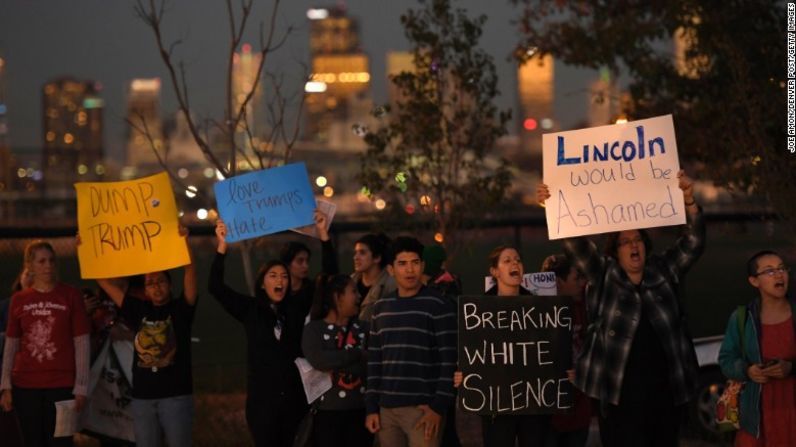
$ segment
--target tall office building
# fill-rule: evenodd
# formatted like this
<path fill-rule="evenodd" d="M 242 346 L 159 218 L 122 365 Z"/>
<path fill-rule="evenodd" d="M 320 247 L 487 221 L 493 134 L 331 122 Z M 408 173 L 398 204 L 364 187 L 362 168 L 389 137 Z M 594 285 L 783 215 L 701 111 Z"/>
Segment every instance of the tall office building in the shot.
<path fill-rule="evenodd" d="M 159 78 L 150 78 L 148 79 L 133 79 L 128 86 L 127 97 L 127 120 L 134 125 L 128 125 L 127 158 L 127 164 L 133 167 L 152 168 L 158 164 L 157 156 L 153 150 L 153 144 L 165 161 L 166 156 L 163 138 L 162 121 L 160 114 L 160 94 L 161 82 Z"/>
<path fill-rule="evenodd" d="M 519 131 L 521 143 L 522 159 L 531 162 L 526 167 L 541 167 L 542 134 L 554 131 L 557 127 L 553 112 L 554 90 L 554 60 L 550 54 L 543 57 L 534 56 L 518 67 L 518 88 L 520 107 Z"/>
<path fill-rule="evenodd" d="M 42 166 L 44 178 L 44 187 L 50 191 L 59 190 L 72 191 L 72 182 L 95 179 L 105 173 L 103 162 L 103 101 L 99 95 L 101 84 L 91 81 L 81 81 L 65 77 L 46 83 L 43 88 L 43 122 L 44 144 L 42 155 Z"/>
<path fill-rule="evenodd" d="M 7 138 L 8 133 L 7 116 L 7 109 L 5 93 L 5 60 L 0 53 L 0 192 L 12 189 L 13 179 L 13 174 L 12 159 Z"/>
<path fill-rule="evenodd" d="M 621 99 L 619 90 L 616 85 L 616 81 L 607 68 L 602 68 L 598 79 L 594 80 L 590 85 L 587 97 L 588 104 L 587 108 L 588 112 L 588 125 L 592 127 L 613 124 L 615 120 L 621 112 Z"/>
<path fill-rule="evenodd" d="M 351 126 L 368 119 L 367 112 L 373 104 L 369 94 L 370 82 L 369 59 L 360 49 L 357 21 L 347 16 L 344 8 L 340 7 L 310 9 L 307 14 L 310 21 L 310 45 L 312 60 L 312 79 L 307 84 L 305 139 L 343 147 L 363 146 L 361 139 L 351 131 Z"/>

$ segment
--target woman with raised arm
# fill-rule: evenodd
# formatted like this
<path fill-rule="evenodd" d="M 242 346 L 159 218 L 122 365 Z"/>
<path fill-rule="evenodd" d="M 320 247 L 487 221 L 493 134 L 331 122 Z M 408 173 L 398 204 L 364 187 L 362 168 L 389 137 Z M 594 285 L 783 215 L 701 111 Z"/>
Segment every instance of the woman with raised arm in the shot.
<path fill-rule="evenodd" d="M 194 411 L 191 352 L 191 332 L 197 301 L 196 273 L 191 255 L 191 263 L 184 267 L 183 286 L 182 294 L 174 298 L 171 277 L 168 271 L 151 272 L 144 275 L 144 292 L 146 301 L 131 295 L 128 281 L 124 279 L 98 279 L 99 285 L 120 309 L 119 314 L 135 333 L 134 344 L 135 349 L 131 410 L 136 442 L 139 446 L 159 446 L 161 442 L 161 429 L 169 447 L 192 446 L 192 427 Z M 181 227 L 180 232 L 187 244 L 187 231 Z"/>
<path fill-rule="evenodd" d="M 693 181 L 681 170 L 677 174 L 685 205 L 686 221 L 681 235 L 672 246 L 661 255 L 652 254 L 652 241 L 644 229 L 635 229 L 608 234 L 604 255 L 600 254 L 592 241 L 584 237 L 563 240 L 565 250 L 577 268 L 585 274 L 590 285 L 587 294 L 589 321 L 583 350 L 576 361 L 574 385 L 589 396 L 601 402 L 600 429 L 603 445 L 621 447 L 678 446 L 680 424 L 685 406 L 695 395 L 698 376 L 697 360 L 680 298 L 685 275 L 704 251 L 705 231 L 703 216 L 693 197 Z M 548 185 L 540 184 L 537 188 L 537 201 L 543 204 L 550 196 Z"/>
<path fill-rule="evenodd" d="M 26 246 L 24 254 L 25 269 L 29 274 L 30 285 L 12 295 L 9 309 L 0 383 L 0 406 L 6 411 L 16 409 L 26 446 L 73 446 L 72 436 L 55 438 L 56 402 L 74 399 L 77 412 L 84 407 L 88 388 L 90 355 L 89 324 L 80 290 L 58 281 L 55 251 L 50 243 L 36 239 Z"/>
<path fill-rule="evenodd" d="M 315 282 L 311 279 L 309 266 L 311 255 L 309 247 L 302 242 L 290 241 L 285 244 L 280 251 L 279 258 L 288 268 L 291 283 L 291 287 L 286 298 L 286 303 L 290 306 L 296 306 L 305 316 L 309 314 L 315 294 Z M 339 273 L 339 269 L 336 252 L 327 229 L 327 223 L 328 217 L 317 208 L 314 214 L 315 229 L 321 242 L 321 256 L 322 274 L 330 275 Z"/>
<path fill-rule="evenodd" d="M 247 345 L 247 386 L 246 417 L 248 426 L 257 447 L 285 447 L 292 446 L 298 424 L 307 411 L 306 399 L 295 359 L 301 355 L 301 332 L 304 316 L 285 304 L 285 298 L 290 288 L 290 278 L 287 266 L 279 260 L 270 261 L 263 266 L 257 276 L 257 289 L 254 297 L 237 292 L 226 284 L 224 278 L 224 264 L 228 247 L 226 240 L 227 228 L 224 222 L 219 219 L 216 226 L 217 250 L 211 269 L 209 281 L 209 291 L 233 318 L 243 324 Z"/>

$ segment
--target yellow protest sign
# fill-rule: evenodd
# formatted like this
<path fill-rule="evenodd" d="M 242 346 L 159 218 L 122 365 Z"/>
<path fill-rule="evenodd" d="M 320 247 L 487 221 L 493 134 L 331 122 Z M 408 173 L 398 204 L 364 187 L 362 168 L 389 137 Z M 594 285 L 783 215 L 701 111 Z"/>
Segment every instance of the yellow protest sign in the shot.
<path fill-rule="evenodd" d="M 78 255 L 82 279 L 121 277 L 170 269 L 191 263 L 185 239 L 179 234 L 179 224 L 174 196 L 167 173 L 163 172 L 149 177 L 129 181 L 111 182 L 76 183 L 78 230 L 82 242 L 78 247 Z"/>

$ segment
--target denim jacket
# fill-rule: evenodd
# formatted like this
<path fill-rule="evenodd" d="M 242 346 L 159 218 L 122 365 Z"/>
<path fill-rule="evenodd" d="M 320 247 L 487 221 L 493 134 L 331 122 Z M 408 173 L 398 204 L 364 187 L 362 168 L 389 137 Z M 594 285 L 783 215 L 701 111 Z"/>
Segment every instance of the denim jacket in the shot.
<path fill-rule="evenodd" d="M 747 305 L 747 313 L 743 336 L 743 353 L 742 351 L 736 310 L 731 314 L 719 354 L 719 364 L 723 374 L 729 379 L 744 382 L 740 396 L 739 413 L 739 422 L 740 428 L 758 438 L 760 437 L 761 403 L 761 397 L 762 385 L 749 380 L 747 372 L 750 365 L 763 362 L 760 343 L 761 333 L 760 311 L 761 301 L 758 297 Z M 792 309 L 794 329 L 796 333 L 796 300 L 790 297 L 789 301 Z M 795 367 L 790 374 L 796 373 Z"/>

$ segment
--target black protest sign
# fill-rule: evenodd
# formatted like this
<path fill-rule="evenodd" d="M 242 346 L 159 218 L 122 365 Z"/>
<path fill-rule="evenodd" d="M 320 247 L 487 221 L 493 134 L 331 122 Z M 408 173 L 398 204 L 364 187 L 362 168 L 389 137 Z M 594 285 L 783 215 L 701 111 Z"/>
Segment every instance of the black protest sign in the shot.
<path fill-rule="evenodd" d="M 486 415 L 511 414 L 550 414 L 567 412 L 573 405 L 573 385 L 568 381 L 566 370 L 572 369 L 572 306 L 570 297 L 550 296 L 524 296 L 508 297 L 486 296 L 463 296 L 459 298 L 458 321 L 458 363 L 464 379 L 458 391 L 461 407 L 469 412 Z"/>

